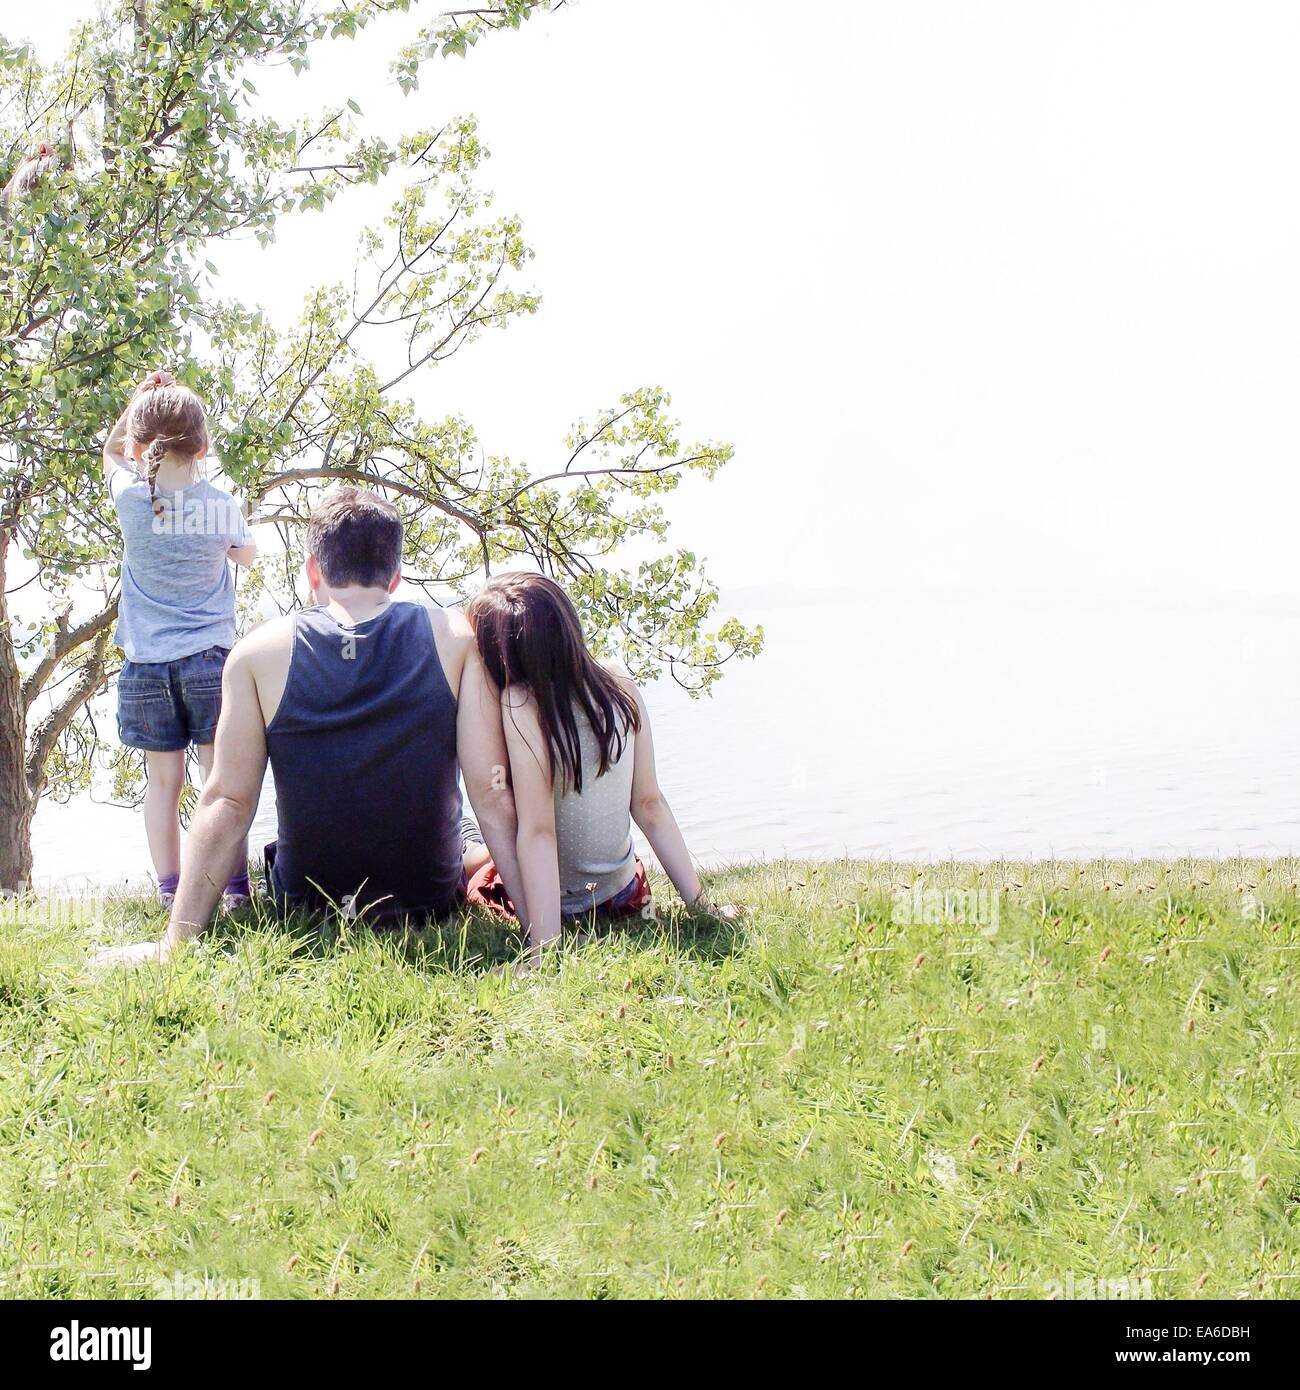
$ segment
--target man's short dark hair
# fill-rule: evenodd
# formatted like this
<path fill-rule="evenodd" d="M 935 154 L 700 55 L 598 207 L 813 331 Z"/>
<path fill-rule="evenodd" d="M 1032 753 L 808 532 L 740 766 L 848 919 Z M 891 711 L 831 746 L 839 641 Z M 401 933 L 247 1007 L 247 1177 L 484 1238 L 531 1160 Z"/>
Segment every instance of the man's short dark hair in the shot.
<path fill-rule="evenodd" d="M 358 487 L 347 486 L 331 490 L 311 512 L 307 534 L 307 548 L 316 559 L 326 583 L 333 587 L 353 586 L 386 587 L 400 568 L 404 531 L 399 515 L 391 503 L 375 493 Z"/>

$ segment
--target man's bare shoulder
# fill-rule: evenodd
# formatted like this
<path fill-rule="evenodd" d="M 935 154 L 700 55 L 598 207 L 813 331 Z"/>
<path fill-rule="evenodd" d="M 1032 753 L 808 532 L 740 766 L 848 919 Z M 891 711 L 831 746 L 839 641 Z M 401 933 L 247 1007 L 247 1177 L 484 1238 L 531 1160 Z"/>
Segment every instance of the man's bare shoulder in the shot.
<path fill-rule="evenodd" d="M 254 629 L 238 641 L 231 651 L 226 664 L 232 672 L 247 671 L 259 678 L 271 673 L 283 671 L 287 666 L 292 649 L 294 629 L 294 615 L 290 614 L 271 619 Z"/>
<path fill-rule="evenodd" d="M 427 606 L 429 619 L 436 644 L 446 666 L 458 672 L 467 658 L 474 650 L 474 632 L 462 610 Z"/>
<path fill-rule="evenodd" d="M 292 645 L 295 622 L 295 614 L 287 614 L 268 620 L 252 630 L 239 640 L 231 651 L 229 662 L 256 663 L 258 659 L 272 653 L 288 652 Z"/>
<path fill-rule="evenodd" d="M 292 654 L 295 622 L 293 613 L 268 620 L 242 638 L 231 651 L 226 666 L 229 693 L 234 698 L 251 686 L 262 712 L 263 724 L 269 726 L 278 708 L 286 683 Z"/>
<path fill-rule="evenodd" d="M 425 605 L 428 615 L 437 653 L 453 697 L 459 700 L 462 676 L 473 663 L 475 648 L 473 631 L 463 613 L 456 609 L 448 609 Z"/>
<path fill-rule="evenodd" d="M 443 608 L 430 606 L 428 610 L 435 635 L 460 645 L 467 645 L 473 642 L 473 630 L 463 611 L 457 608 Z"/>

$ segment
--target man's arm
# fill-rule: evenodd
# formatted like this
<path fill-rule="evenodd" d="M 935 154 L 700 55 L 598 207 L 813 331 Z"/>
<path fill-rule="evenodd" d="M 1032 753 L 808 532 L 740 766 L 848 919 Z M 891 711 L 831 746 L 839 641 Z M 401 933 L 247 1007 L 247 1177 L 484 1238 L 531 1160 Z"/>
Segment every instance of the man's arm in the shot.
<path fill-rule="evenodd" d="M 508 759 L 502 726 L 499 696 L 471 643 L 467 652 L 459 686 L 457 722 L 457 752 L 469 797 L 482 834 L 521 923 L 530 920 L 516 852 L 517 824 L 515 804 L 508 777 Z"/>
<path fill-rule="evenodd" d="M 212 771 L 204 786 L 183 848 L 180 878 L 168 928 L 159 946 L 163 956 L 183 940 L 203 932 L 220 900 L 236 848 L 246 836 L 255 814 L 267 762 L 265 728 L 247 643 L 240 643 L 232 650 L 223 674 L 222 707 L 215 738 Z"/>

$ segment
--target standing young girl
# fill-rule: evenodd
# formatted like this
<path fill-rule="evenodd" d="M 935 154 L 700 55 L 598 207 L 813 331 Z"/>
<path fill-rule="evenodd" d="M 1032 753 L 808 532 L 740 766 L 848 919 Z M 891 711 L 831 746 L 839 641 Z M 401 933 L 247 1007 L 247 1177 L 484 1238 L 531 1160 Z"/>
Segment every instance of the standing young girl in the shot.
<path fill-rule="evenodd" d="M 518 821 L 518 853 L 533 950 L 559 936 L 562 915 L 622 916 L 641 913 L 651 896 L 643 865 L 634 850 L 630 826 L 634 819 L 685 903 L 733 917 L 734 907 L 714 908 L 708 903 L 678 824 L 658 785 L 647 708 L 639 690 L 628 674 L 598 663 L 588 651 L 576 610 L 561 587 L 543 575 L 520 573 L 492 578 L 466 610 L 486 669 L 501 691 L 503 721 Z M 470 881 L 470 901 L 492 901 L 499 891 L 490 861 Z"/>
<path fill-rule="evenodd" d="M 227 561 L 251 564 L 257 552 L 236 500 L 203 478 L 200 466 L 210 447 L 205 414 L 198 397 L 165 371 L 154 372 L 142 382 L 109 434 L 104 449 L 105 475 L 125 541 L 116 640 L 127 658 L 118 679 L 118 728 L 122 744 L 144 751 L 148 778 L 143 807 L 147 838 L 163 904 L 169 905 L 177 887 L 180 865 L 179 801 L 185 780 L 188 747 L 193 743 L 204 777 L 210 769 L 225 658 L 236 637 L 234 589 Z M 248 899 L 246 846 L 241 846 L 225 890 L 228 907 Z"/>

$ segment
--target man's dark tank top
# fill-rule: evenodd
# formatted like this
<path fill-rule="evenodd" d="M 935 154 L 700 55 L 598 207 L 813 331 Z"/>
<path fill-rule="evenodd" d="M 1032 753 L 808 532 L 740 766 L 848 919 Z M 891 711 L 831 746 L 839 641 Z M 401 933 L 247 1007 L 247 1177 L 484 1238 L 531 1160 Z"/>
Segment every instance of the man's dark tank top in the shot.
<path fill-rule="evenodd" d="M 455 702 L 439 659 L 427 609 L 416 603 L 394 602 L 375 616 L 351 627 L 339 623 L 326 609 L 314 608 L 297 614 L 286 688 L 265 736 L 277 799 L 278 827 L 270 887 L 281 907 L 335 908 L 373 920 L 438 914 L 455 904 L 463 882 Z"/>

